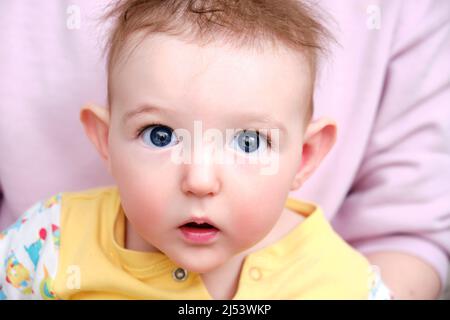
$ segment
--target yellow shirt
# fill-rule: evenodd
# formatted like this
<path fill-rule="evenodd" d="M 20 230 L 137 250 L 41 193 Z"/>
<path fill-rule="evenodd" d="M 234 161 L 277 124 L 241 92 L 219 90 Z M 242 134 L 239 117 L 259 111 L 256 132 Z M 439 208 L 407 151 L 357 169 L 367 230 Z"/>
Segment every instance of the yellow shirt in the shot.
<path fill-rule="evenodd" d="M 58 269 L 52 286 L 55 296 L 64 299 L 212 299 L 198 274 L 189 271 L 182 281 L 173 276 L 178 267 L 162 253 L 140 252 L 124 249 L 125 217 L 121 208 L 119 195 L 116 188 L 110 187 L 83 192 L 62 194 L 60 223 L 61 233 Z M 348 245 L 334 232 L 318 206 L 292 199 L 287 199 L 286 207 L 307 217 L 304 221 L 283 238 L 274 244 L 248 255 L 244 261 L 237 290 L 234 299 L 367 299 L 369 295 L 371 276 L 371 268 L 367 260 Z"/>

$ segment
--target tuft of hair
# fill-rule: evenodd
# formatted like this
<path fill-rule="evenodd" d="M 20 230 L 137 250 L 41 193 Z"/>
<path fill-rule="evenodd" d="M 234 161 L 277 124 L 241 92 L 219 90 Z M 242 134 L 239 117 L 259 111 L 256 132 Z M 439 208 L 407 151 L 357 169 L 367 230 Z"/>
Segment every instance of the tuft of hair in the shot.
<path fill-rule="evenodd" d="M 150 34 L 161 33 L 181 37 L 187 41 L 194 41 L 202 45 L 218 39 L 234 46 L 243 47 L 264 48 L 269 42 L 275 47 L 281 44 L 300 52 L 306 57 L 309 64 L 314 84 L 316 72 L 318 57 L 327 51 L 327 43 L 334 39 L 323 22 L 322 16 L 315 6 L 302 0 L 116 0 L 111 3 L 105 16 L 107 20 L 113 19 L 112 31 L 105 47 L 107 55 L 107 71 L 110 73 L 128 39 L 137 32 L 143 31 L 143 37 Z"/>

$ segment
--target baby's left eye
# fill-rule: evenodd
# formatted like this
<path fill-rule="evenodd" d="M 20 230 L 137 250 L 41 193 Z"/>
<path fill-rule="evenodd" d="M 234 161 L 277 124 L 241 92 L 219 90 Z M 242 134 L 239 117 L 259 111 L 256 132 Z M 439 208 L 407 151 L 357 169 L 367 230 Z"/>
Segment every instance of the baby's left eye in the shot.
<path fill-rule="evenodd" d="M 233 138 L 233 145 L 236 140 L 238 149 L 241 151 L 243 151 L 248 154 L 253 153 L 256 151 L 260 152 L 265 150 L 268 146 L 268 142 L 258 131 L 242 130 Z"/>

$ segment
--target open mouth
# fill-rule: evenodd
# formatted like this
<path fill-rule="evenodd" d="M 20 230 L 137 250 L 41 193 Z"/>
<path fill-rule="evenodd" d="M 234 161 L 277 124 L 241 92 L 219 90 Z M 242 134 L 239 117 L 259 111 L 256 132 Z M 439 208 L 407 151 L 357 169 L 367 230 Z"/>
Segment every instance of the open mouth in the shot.
<path fill-rule="evenodd" d="M 181 232 L 185 239 L 191 242 L 200 243 L 204 243 L 212 241 L 216 237 L 220 230 L 211 224 L 204 222 L 200 223 L 194 222 L 190 222 L 182 225 L 178 228 L 182 231 Z"/>
<path fill-rule="evenodd" d="M 211 228 L 216 228 L 208 223 L 199 223 L 191 222 L 184 225 L 184 226 L 192 228 L 206 229 Z"/>

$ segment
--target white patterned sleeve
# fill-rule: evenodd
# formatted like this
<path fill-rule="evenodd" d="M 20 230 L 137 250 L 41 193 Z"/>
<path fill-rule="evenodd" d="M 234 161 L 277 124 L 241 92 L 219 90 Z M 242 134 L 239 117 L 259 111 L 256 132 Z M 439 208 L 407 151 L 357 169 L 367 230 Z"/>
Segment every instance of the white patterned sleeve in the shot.
<path fill-rule="evenodd" d="M 369 295 L 368 299 L 371 300 L 392 300 L 394 299 L 391 292 L 388 288 L 384 283 L 381 277 L 379 269 L 377 266 L 371 266 L 371 273 L 369 283 Z"/>
<path fill-rule="evenodd" d="M 52 289 L 52 283 L 57 271 L 60 239 L 60 229 L 59 224 L 61 208 L 61 193 L 47 200 L 39 202 L 30 208 L 10 227 L 0 233 L 0 300 L 9 299 L 55 299 Z"/>

